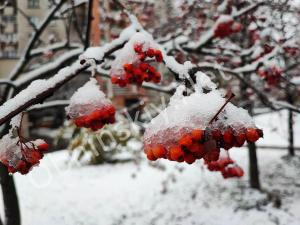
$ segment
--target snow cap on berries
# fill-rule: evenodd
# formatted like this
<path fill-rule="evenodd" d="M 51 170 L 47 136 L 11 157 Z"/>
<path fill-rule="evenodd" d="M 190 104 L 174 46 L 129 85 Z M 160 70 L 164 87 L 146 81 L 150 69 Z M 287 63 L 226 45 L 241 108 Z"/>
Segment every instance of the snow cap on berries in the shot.
<path fill-rule="evenodd" d="M 91 113 L 97 108 L 112 104 L 110 100 L 106 98 L 104 93 L 100 90 L 100 88 L 97 84 L 97 80 L 93 78 L 91 78 L 87 83 L 76 91 L 73 95 L 70 100 L 70 103 L 68 107 L 66 107 L 66 111 L 68 115 L 71 119 L 86 115 Z"/>
<path fill-rule="evenodd" d="M 150 48 L 157 49 L 158 47 L 156 43 L 154 42 L 153 38 L 149 33 L 145 32 L 137 32 L 137 33 L 133 35 L 129 41 L 126 44 L 119 52 L 118 50 L 117 56 L 115 60 L 112 65 L 112 69 L 111 74 L 117 74 L 115 75 L 121 74 L 125 72 L 123 66 L 125 64 L 131 64 L 139 60 L 139 56 L 137 55 L 135 50 L 134 47 L 140 44 L 142 52 L 143 51 L 145 51 Z"/>
<path fill-rule="evenodd" d="M 152 119 L 147 128 L 144 135 L 144 142 L 150 144 L 152 138 L 156 136 L 155 140 L 159 144 L 173 143 L 172 141 L 180 132 L 183 128 L 188 130 L 197 129 L 205 130 L 210 121 L 226 101 L 224 97 L 222 96 L 220 91 L 213 89 L 215 86 L 210 84 L 207 80 L 208 77 L 206 75 L 205 82 L 201 85 L 201 79 L 198 77 L 195 87 L 198 91 L 197 91 L 189 96 L 183 96 L 184 87 L 179 86 L 174 96 L 171 98 L 170 103 L 167 108 L 162 111 L 159 115 Z M 235 106 L 229 102 L 219 115 L 218 120 L 212 123 L 211 127 L 217 127 L 222 126 L 231 127 L 238 130 L 239 129 L 247 127 L 255 127 L 254 122 L 246 110 Z M 168 136 L 161 136 L 157 135 L 160 131 L 164 131 L 168 130 L 172 131 L 172 135 Z M 201 89 L 208 85 L 213 90 L 208 93 L 202 93 Z M 199 77 L 204 73 L 198 73 Z"/>

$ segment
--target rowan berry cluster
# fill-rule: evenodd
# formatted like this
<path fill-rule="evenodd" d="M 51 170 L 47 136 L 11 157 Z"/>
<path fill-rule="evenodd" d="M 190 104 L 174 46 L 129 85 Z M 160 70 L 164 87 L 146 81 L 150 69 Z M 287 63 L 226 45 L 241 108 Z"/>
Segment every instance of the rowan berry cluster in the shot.
<path fill-rule="evenodd" d="M 220 151 L 220 147 L 228 150 L 233 147 L 241 147 L 246 140 L 250 142 L 256 142 L 259 138 L 263 136 L 262 130 L 254 128 L 249 128 L 237 131 L 230 128 L 224 129 L 224 130 L 208 128 L 204 130 L 200 129 L 195 129 L 189 132 L 186 132 L 181 135 L 180 136 L 175 143 L 173 143 L 168 146 L 164 146 L 160 144 L 156 145 L 145 145 L 144 150 L 146 154 L 148 159 L 154 161 L 160 158 L 164 158 L 173 161 L 181 162 L 185 162 L 191 164 L 195 162 L 195 160 L 203 158 L 206 163 L 210 163 L 219 159 Z M 165 133 L 159 135 L 169 135 Z M 155 144 L 155 141 L 150 142 Z"/>
<path fill-rule="evenodd" d="M 285 46 L 287 47 L 283 47 L 284 50 L 286 54 L 288 54 L 290 56 L 294 57 L 298 55 L 299 53 L 299 48 L 295 47 Z"/>
<path fill-rule="evenodd" d="M 163 61 L 163 57 L 161 51 L 157 49 L 151 48 L 146 49 L 148 50 L 143 50 L 143 44 L 134 44 L 134 50 L 138 57 L 136 62 L 131 63 L 127 63 L 123 65 L 124 74 L 111 74 L 111 81 L 113 84 L 117 84 L 121 87 L 125 87 L 128 84 L 134 84 L 141 85 L 144 81 L 148 82 L 159 83 L 161 80 L 161 74 L 157 71 L 155 67 L 146 62 L 146 59 L 153 59 L 159 63 Z"/>
<path fill-rule="evenodd" d="M 214 31 L 214 37 L 219 38 L 224 38 L 234 33 L 237 33 L 241 31 L 242 27 L 242 25 L 240 23 L 236 22 L 233 20 L 227 20 L 229 21 L 223 22 L 218 24 Z"/>
<path fill-rule="evenodd" d="M 1 157 L 1 161 L 7 168 L 9 173 L 14 173 L 18 172 L 22 174 L 27 174 L 34 166 L 38 165 L 40 161 L 43 157 L 44 156 L 44 152 L 48 150 L 49 145 L 44 141 L 39 139 L 33 142 L 28 142 L 24 143 L 20 141 L 14 146 L 12 147 L 16 148 L 20 148 L 20 153 L 21 153 L 20 157 L 15 157 L 12 159 L 4 158 L 3 156 Z"/>
<path fill-rule="evenodd" d="M 77 127 L 82 127 L 89 128 L 95 131 L 102 128 L 105 124 L 110 124 L 115 122 L 115 113 L 116 111 L 113 105 L 107 105 L 96 109 L 90 113 L 86 115 L 80 116 L 72 119 Z"/>
<path fill-rule="evenodd" d="M 282 72 L 280 69 L 274 66 L 275 67 L 273 67 L 266 69 L 262 69 L 258 70 L 258 72 L 259 76 L 263 78 L 267 83 L 270 86 L 275 86 L 279 84 L 281 80 Z"/>
<path fill-rule="evenodd" d="M 233 164 L 236 163 L 229 157 L 220 157 L 217 161 L 205 162 L 205 163 L 207 166 L 208 170 L 213 171 L 217 171 L 221 172 L 223 177 L 226 178 L 238 177 L 242 177 L 244 173 L 243 169 L 237 165 Z"/>

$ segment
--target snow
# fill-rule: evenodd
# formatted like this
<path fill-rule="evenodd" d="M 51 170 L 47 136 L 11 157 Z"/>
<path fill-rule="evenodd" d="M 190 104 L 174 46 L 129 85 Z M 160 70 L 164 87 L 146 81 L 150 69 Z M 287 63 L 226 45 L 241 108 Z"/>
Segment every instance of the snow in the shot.
<path fill-rule="evenodd" d="M 214 36 L 214 32 L 219 25 L 220 24 L 225 23 L 231 21 L 233 21 L 233 17 L 232 17 L 228 15 L 220 15 L 213 26 L 201 36 L 200 37 L 198 41 L 194 42 L 190 42 L 186 47 L 193 49 L 198 48 L 202 46 L 210 40 Z"/>
<path fill-rule="evenodd" d="M 112 67 L 111 74 L 115 75 L 119 75 L 124 74 L 123 64 L 132 64 L 140 60 L 138 56 L 134 50 L 134 46 L 137 45 L 142 45 L 143 52 L 150 48 L 156 49 L 157 47 L 156 43 L 154 41 L 152 36 L 148 33 L 144 31 L 140 32 L 135 33 L 120 51 L 118 51 L 117 56 L 112 65 Z"/>
<path fill-rule="evenodd" d="M 78 61 L 71 66 L 66 67 L 60 70 L 59 71 L 56 75 L 48 79 L 42 79 L 33 81 L 28 87 L 20 92 L 13 98 L 5 102 L 0 108 L 0 118 L 4 118 L 6 116 L 11 112 L 17 109 L 24 104 L 34 98 L 48 89 L 52 88 L 59 83 L 68 77 L 73 75 L 79 68 L 84 67 Z"/>
<path fill-rule="evenodd" d="M 283 111 L 276 112 L 269 114 L 263 114 L 256 117 L 255 116 L 255 120 L 258 126 L 263 128 L 264 132 L 264 137 L 263 139 L 259 139 L 257 143 L 260 146 L 271 146 L 269 145 L 276 146 L 288 146 L 288 128 L 287 124 L 288 112 L 285 110 L 281 110 Z M 300 115 L 296 113 L 294 113 L 294 118 L 293 116 L 295 127 L 295 136 L 294 140 L 295 142 L 295 146 L 300 146 L 300 139 L 298 138 L 300 133 Z"/>
<path fill-rule="evenodd" d="M 239 68 L 233 69 L 233 72 L 238 73 L 252 72 L 256 70 L 259 64 L 263 63 L 265 65 L 269 65 L 267 64 L 271 62 L 270 61 L 278 52 L 280 48 L 277 45 L 270 53 L 265 55 L 252 63 Z"/>
<path fill-rule="evenodd" d="M 207 171 L 200 163 L 192 165 L 178 164 L 171 162 L 161 161 L 150 167 L 145 161 L 138 165 L 132 163 L 112 165 L 92 166 L 82 166 L 74 164 L 65 164 L 68 157 L 68 151 L 63 151 L 46 155 L 39 169 L 34 170 L 27 176 L 14 175 L 19 195 L 23 224 L 35 225 L 40 224 L 47 225 L 58 224 L 62 225 L 73 224 L 83 224 L 94 225 L 98 224 L 113 225 L 146 225 L 150 224 L 161 225 L 173 225 L 177 224 L 192 225 L 208 224 L 215 225 L 259 225 L 263 224 L 268 225 L 274 224 L 274 220 L 278 220 L 278 224 L 287 225 L 299 225 L 300 194 L 296 187 L 284 183 L 293 181 L 297 182 L 295 178 L 300 176 L 295 165 L 285 163 L 279 158 L 285 153 L 268 150 L 258 152 L 259 159 L 265 159 L 260 161 L 260 166 L 263 186 L 269 190 L 276 190 L 283 196 L 283 204 L 282 209 L 277 209 L 268 204 L 256 210 L 255 206 L 257 202 L 261 202 L 268 197 L 264 194 L 247 188 L 248 173 L 243 179 L 223 180 L 220 174 Z M 234 149 L 232 156 L 247 169 L 247 151 L 243 149 Z M 285 176 L 273 176 L 277 168 L 282 168 L 277 172 Z M 255 207 L 249 210 L 243 210 L 243 207 Z"/>
<path fill-rule="evenodd" d="M 20 127 L 22 121 L 23 113 L 21 113 L 17 115 L 11 119 L 10 124 L 11 128 Z"/>
<path fill-rule="evenodd" d="M 172 144 L 183 135 L 183 132 L 188 132 L 194 129 L 200 129 L 205 130 L 208 126 L 216 128 L 221 130 L 225 129 L 229 126 L 236 130 L 238 130 L 250 127 L 255 127 L 254 122 L 246 110 L 237 107 L 230 103 L 228 103 L 222 112 L 218 116 L 218 120 L 209 125 L 210 121 L 224 104 L 225 100 L 219 91 L 214 89 L 217 88 L 204 73 L 198 73 L 196 88 L 196 92 L 188 96 L 183 96 L 184 87 L 180 85 L 172 99 L 171 97 L 170 103 L 160 114 L 151 120 L 146 129 L 144 136 L 144 143 L 147 145 L 151 145 L 154 139 L 156 144 L 162 144 L 165 146 Z M 201 87 L 208 86 L 212 90 L 208 93 L 203 93 Z M 204 79 L 200 78 L 204 75 Z M 202 80 L 206 82 L 201 83 Z"/>
<path fill-rule="evenodd" d="M 138 26 L 137 24 L 131 24 L 130 26 L 123 30 L 119 37 L 111 42 L 99 47 L 91 47 L 86 50 L 79 58 L 80 60 L 85 59 L 90 59 L 103 60 L 104 55 L 105 53 L 119 45 L 121 45 L 127 41 L 137 32 Z"/>
<path fill-rule="evenodd" d="M 9 134 L 4 135 L 0 141 L 0 147 L 1 145 L 0 154 L 0 161 L 5 164 L 7 164 L 11 166 L 16 167 L 20 159 L 22 159 L 22 155 L 21 151 L 20 146 L 17 145 L 18 139 L 14 137 L 13 137 L 12 133 L 7 133 Z"/>
<path fill-rule="evenodd" d="M 39 167 L 35 169 L 25 176 L 14 174 L 20 203 L 23 224 L 40 225 L 61 224 L 59 225 L 80 224 L 94 225 L 98 224 L 113 225 L 146 225 L 150 224 L 161 225 L 175 225 L 179 224 L 190 225 L 242 225 L 271 225 L 275 224 L 286 225 L 299 225 L 300 217 L 299 212 L 300 208 L 299 173 L 300 160 L 298 156 L 293 160 L 287 161 L 282 159 L 286 152 L 272 149 L 258 150 L 258 158 L 262 187 L 266 190 L 277 193 L 282 199 L 282 206 L 278 209 L 273 207 L 272 203 L 262 204 L 267 199 L 267 195 L 248 188 L 248 153 L 246 148 L 235 149 L 230 150 L 232 158 L 245 169 L 246 174 L 243 178 L 224 180 L 219 173 L 209 172 L 203 165 L 202 160 L 192 165 L 180 164 L 164 160 L 149 164 L 145 159 L 140 163 L 132 162 L 124 164 L 117 164 L 94 166 L 85 166 L 71 158 L 68 151 L 62 151 L 45 155 Z M 286 146 L 286 127 L 287 115 L 286 110 L 269 114 L 265 114 L 255 117 L 256 123 L 264 129 L 265 138 L 257 143 L 260 144 Z M 295 131 L 296 143 L 299 147 L 300 118 L 298 114 L 295 118 Z M 262 205 L 258 208 L 254 207 L 259 203 Z"/>
<path fill-rule="evenodd" d="M 69 117 L 72 118 L 77 118 L 84 115 L 88 115 L 94 111 L 96 109 L 101 108 L 107 105 L 111 105 L 112 104 L 110 100 L 106 98 L 104 93 L 101 91 L 96 79 L 95 78 L 91 78 L 86 84 L 78 89 L 73 95 L 70 100 L 70 104 L 67 108 L 66 106 L 66 111 Z"/>
<path fill-rule="evenodd" d="M 16 85 L 19 86 L 21 85 L 37 78 L 42 74 L 46 73 L 48 71 L 58 68 L 67 60 L 77 56 L 84 51 L 83 50 L 82 48 L 78 48 L 78 49 L 71 50 L 59 56 L 53 61 L 39 67 L 38 68 L 27 73 L 25 73 L 18 79 L 15 82 Z"/>

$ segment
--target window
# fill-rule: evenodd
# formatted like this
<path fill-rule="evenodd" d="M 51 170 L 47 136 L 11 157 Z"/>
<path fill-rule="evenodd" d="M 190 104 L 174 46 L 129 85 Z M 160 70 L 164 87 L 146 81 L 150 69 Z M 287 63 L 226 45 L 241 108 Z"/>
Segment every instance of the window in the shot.
<path fill-rule="evenodd" d="M 35 9 L 39 8 L 39 0 L 27 0 L 28 2 L 28 8 L 31 9 Z"/>

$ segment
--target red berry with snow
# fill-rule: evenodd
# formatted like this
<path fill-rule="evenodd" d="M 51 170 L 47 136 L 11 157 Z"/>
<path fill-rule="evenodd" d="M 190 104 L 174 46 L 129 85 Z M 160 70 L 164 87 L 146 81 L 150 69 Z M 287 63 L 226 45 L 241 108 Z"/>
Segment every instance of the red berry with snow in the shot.
<path fill-rule="evenodd" d="M 77 127 L 82 127 L 89 128 L 95 131 L 102 128 L 106 124 L 110 124 L 115 122 L 115 109 L 110 100 L 106 98 L 104 93 L 100 90 L 95 79 L 92 79 L 82 87 L 77 90 L 72 97 L 70 101 L 70 105 L 66 109 L 67 114 L 69 119 L 71 119 Z"/>
<path fill-rule="evenodd" d="M 147 57 L 151 59 L 154 58 L 157 63 L 163 62 L 163 57 L 161 51 L 157 49 L 149 47 L 146 50 L 144 44 L 134 44 L 133 48 L 135 53 L 137 57 L 132 60 L 132 62 L 123 64 L 123 67 L 116 72 L 112 73 L 111 78 L 111 82 L 120 86 L 120 87 L 124 87 L 129 84 L 141 85 L 144 81 L 148 82 L 159 83 L 161 80 L 161 74 L 157 71 L 155 67 L 146 62 Z M 126 60 L 128 59 L 123 59 Z"/>
<path fill-rule="evenodd" d="M 40 161 L 44 156 L 44 152 L 48 150 L 48 145 L 45 141 L 40 139 L 33 141 L 25 141 L 24 137 L 15 138 L 11 138 L 9 133 L 3 137 L 1 141 L 5 149 L 1 152 L 0 157 L 0 161 L 6 166 L 9 173 L 14 173 L 18 172 L 22 174 L 27 174 L 34 166 L 38 165 Z"/>

